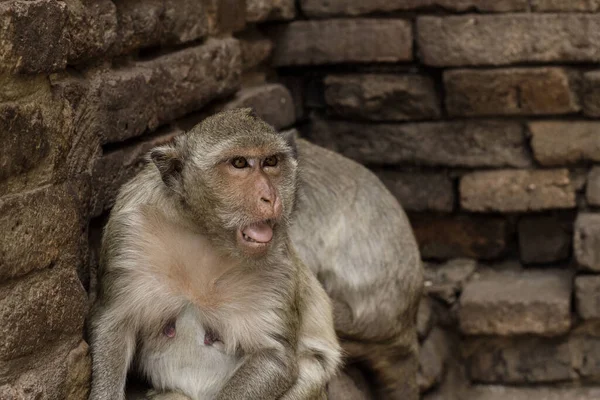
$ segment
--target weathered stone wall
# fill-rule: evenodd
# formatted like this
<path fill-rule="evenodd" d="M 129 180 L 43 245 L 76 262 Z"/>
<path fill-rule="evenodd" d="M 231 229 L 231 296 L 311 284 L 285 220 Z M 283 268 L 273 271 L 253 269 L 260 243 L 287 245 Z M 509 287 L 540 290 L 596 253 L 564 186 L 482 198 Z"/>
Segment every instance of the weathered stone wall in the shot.
<path fill-rule="evenodd" d="M 0 1 L 0 332 L 0 400 L 27 399 L 87 399 L 90 375 L 90 358 L 83 327 L 93 295 L 97 247 L 104 221 L 120 186 L 140 168 L 145 151 L 172 138 L 215 109 L 245 105 L 253 106 L 278 129 L 292 126 L 296 116 L 290 93 L 281 85 L 266 81 L 272 72 L 265 66 L 274 44 L 255 28 L 264 21 L 289 19 L 295 16 L 294 0 L 16 0 Z"/>
<path fill-rule="evenodd" d="M 599 398 L 598 390 L 539 388 L 564 383 L 587 387 L 600 380 L 600 265 L 600 79 L 600 1 L 589 0 L 5 0 L 0 2 L 0 329 L 0 399 L 86 399 L 91 364 L 84 334 L 84 321 L 93 298 L 98 243 L 103 225 L 119 187 L 139 170 L 144 153 L 155 144 L 164 143 L 216 110 L 249 105 L 279 129 L 297 125 L 303 136 L 364 163 L 377 172 L 408 211 L 427 266 L 427 294 L 419 313 L 419 333 L 422 345 L 420 385 L 426 398 L 451 399 L 464 388 L 466 399 Z M 511 385 L 536 387 L 532 389 L 504 388 Z"/>
<path fill-rule="evenodd" d="M 422 346 L 420 384 L 425 398 L 449 399 L 464 388 L 463 399 L 508 398 L 598 398 L 598 392 L 576 389 L 556 390 L 504 389 L 490 385 L 549 386 L 562 383 L 585 387 L 600 380 L 600 275 L 600 216 L 600 40 L 600 2 L 593 0 L 562 1 L 548 0 L 299 0 L 296 20 L 268 28 L 275 45 L 273 64 L 296 100 L 300 131 L 313 141 L 360 161 L 377 172 L 409 213 L 426 265 L 428 295 L 421 306 L 419 324 Z"/>

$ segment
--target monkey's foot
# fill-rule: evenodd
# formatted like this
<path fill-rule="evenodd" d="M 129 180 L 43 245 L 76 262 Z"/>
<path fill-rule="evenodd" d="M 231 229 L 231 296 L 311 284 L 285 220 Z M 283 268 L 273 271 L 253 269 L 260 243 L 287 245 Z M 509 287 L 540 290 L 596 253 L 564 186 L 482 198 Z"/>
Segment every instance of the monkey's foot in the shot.
<path fill-rule="evenodd" d="M 146 393 L 146 400 L 192 400 L 188 397 L 180 393 L 176 392 L 163 392 L 152 389 Z"/>

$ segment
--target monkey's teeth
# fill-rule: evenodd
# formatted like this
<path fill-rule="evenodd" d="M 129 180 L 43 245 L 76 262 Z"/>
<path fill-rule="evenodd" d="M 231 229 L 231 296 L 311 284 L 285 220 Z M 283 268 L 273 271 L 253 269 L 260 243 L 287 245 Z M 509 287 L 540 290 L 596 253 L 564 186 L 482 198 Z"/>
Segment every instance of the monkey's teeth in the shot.
<path fill-rule="evenodd" d="M 246 241 L 252 242 L 256 242 L 255 240 L 248 236 L 244 233 L 242 233 L 243 237 Z"/>

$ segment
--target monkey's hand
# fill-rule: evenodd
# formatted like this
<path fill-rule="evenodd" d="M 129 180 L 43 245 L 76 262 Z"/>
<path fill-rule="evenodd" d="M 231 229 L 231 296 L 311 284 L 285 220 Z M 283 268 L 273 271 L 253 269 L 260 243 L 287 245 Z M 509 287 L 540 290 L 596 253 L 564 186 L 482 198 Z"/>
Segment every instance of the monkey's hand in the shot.
<path fill-rule="evenodd" d="M 192 400 L 187 396 L 177 392 L 165 392 L 159 391 L 152 389 L 147 392 L 145 396 L 146 400 Z"/>

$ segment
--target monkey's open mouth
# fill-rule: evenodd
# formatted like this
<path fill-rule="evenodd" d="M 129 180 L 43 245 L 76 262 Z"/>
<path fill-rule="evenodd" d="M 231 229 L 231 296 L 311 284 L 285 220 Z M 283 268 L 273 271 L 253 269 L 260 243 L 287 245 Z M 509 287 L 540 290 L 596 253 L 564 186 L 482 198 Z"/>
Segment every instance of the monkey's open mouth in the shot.
<path fill-rule="evenodd" d="M 244 242 L 259 245 L 263 245 L 267 244 L 272 240 L 273 234 L 273 227 L 271 221 L 267 220 L 251 224 L 241 229 L 239 233 Z"/>

